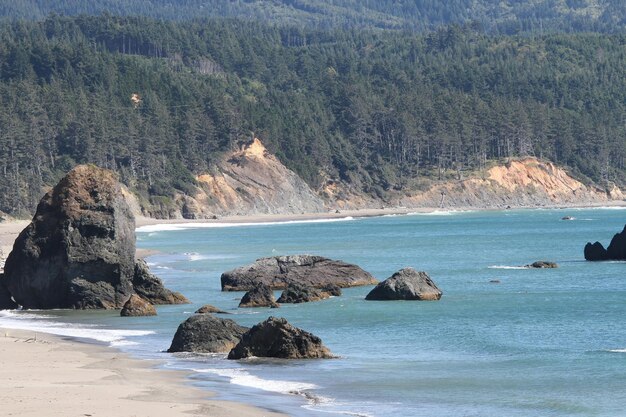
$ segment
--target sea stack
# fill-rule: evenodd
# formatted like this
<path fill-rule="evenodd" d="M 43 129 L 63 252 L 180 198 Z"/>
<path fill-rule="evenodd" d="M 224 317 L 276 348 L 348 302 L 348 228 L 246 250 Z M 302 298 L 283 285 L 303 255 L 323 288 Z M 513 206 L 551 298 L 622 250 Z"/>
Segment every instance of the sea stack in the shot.
<path fill-rule="evenodd" d="M 603 245 L 599 242 L 592 244 L 589 241 L 584 248 L 584 256 L 586 260 L 591 261 L 616 260 L 626 260 L 626 225 L 622 231 L 622 232 L 615 234 L 606 250 Z"/>
<path fill-rule="evenodd" d="M 404 268 L 397 272 L 387 279 L 379 284 L 367 294 L 366 300 L 424 300 L 431 301 L 440 299 L 442 295 L 441 291 L 435 284 L 426 272 L 416 271 L 412 268 Z"/>
<path fill-rule="evenodd" d="M 136 292 L 133 284 L 136 270 L 146 273 L 142 265 L 136 268 L 135 257 L 135 219 L 122 194 L 121 185 L 113 172 L 91 165 L 80 165 L 71 170 L 57 185 L 42 198 L 32 221 L 19 235 L 5 265 L 4 284 L 17 303 L 28 309 L 70 308 L 75 309 L 108 309 L 121 308 L 131 295 Z M 153 303 L 176 302 L 187 302 L 184 297 L 166 290 L 158 278 L 142 276 L 137 280 L 143 283 L 148 280 L 150 284 L 137 287 L 151 287 L 151 291 L 158 294 L 155 300 L 151 299 L 149 291 L 142 291 L 142 297 Z"/>

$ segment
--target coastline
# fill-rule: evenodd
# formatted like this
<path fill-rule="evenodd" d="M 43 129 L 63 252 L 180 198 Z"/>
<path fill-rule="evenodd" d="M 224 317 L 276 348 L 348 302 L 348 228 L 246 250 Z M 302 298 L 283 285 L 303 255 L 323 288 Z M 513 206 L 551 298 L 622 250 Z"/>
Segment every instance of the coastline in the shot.
<path fill-rule="evenodd" d="M 180 417 L 194 415 L 221 417 L 237 416 L 246 417 L 279 417 L 284 415 L 238 403 L 208 399 L 214 394 L 190 385 L 183 372 L 155 368 L 156 362 L 131 358 L 113 348 L 66 338 L 50 334 L 2 328 L 0 338 L 0 384 L 4 387 L 2 396 L 3 416 L 55 416 L 64 417 L 69 415 L 134 417 L 139 416 L 152 417 L 157 416 Z"/>

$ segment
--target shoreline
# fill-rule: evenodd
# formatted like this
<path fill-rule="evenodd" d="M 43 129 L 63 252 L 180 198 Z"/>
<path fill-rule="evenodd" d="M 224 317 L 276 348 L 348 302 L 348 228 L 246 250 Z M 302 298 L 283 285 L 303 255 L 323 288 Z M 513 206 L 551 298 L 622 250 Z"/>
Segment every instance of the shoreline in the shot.
<path fill-rule="evenodd" d="M 46 333 L 0 328 L 0 366 L 3 370 L 0 374 L 0 383 L 4 388 L 3 415 L 10 416 L 34 417 L 43 415 L 64 417 L 68 415 L 102 416 L 113 415 L 120 417 L 155 416 L 182 417 L 192 415 L 219 417 L 239 416 L 244 417 L 280 417 L 284 415 L 240 403 L 210 399 L 218 394 L 192 386 L 185 372 L 157 368 L 158 362 L 132 358 L 112 347 Z"/>

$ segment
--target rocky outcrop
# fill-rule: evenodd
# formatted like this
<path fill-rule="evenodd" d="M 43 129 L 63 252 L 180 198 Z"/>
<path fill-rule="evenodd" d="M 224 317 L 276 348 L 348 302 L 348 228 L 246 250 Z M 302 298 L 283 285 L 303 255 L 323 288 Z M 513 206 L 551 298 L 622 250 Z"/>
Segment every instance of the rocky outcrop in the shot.
<path fill-rule="evenodd" d="M 254 326 L 242 335 L 240 342 L 229 352 L 228 359 L 241 359 L 253 356 L 260 357 L 268 357 L 290 359 L 329 358 L 333 357 L 329 349 L 324 346 L 320 338 L 312 334 L 291 325 L 283 318 L 270 317 L 265 321 Z"/>
<path fill-rule="evenodd" d="M 91 165 L 82 165 L 73 169 L 49 192 L 42 198 L 32 221 L 19 235 L 5 265 L 5 285 L 16 302 L 26 308 L 48 309 L 61 308 L 93 309 L 98 308 L 121 308 L 135 290 L 133 284 L 135 277 L 135 226 L 134 217 L 122 195 L 121 187 L 114 173 Z"/>
<path fill-rule="evenodd" d="M 197 310 L 196 309 L 195 314 L 231 314 L 227 312 L 222 310 L 221 310 L 214 306 L 208 304 L 201 307 Z"/>
<path fill-rule="evenodd" d="M 299 303 L 317 301 L 330 297 L 330 294 L 321 290 L 310 287 L 308 287 L 295 283 L 290 283 L 280 296 L 277 303 Z"/>
<path fill-rule="evenodd" d="M 9 310 L 18 308 L 18 305 L 14 301 L 11 296 L 11 295 L 4 285 L 4 274 L 0 273 L 0 310 Z"/>
<path fill-rule="evenodd" d="M 240 302 L 239 307 L 268 307 L 275 308 L 279 307 L 275 299 L 274 293 L 270 287 L 262 283 L 259 283 L 252 289 L 245 293 Z"/>
<path fill-rule="evenodd" d="M 430 278 L 426 272 L 416 271 L 412 268 L 404 268 L 394 274 L 389 278 L 379 284 L 367 294 L 366 300 L 439 300 L 442 295 L 441 291 Z"/>
<path fill-rule="evenodd" d="M 121 317 L 138 316 L 154 316 L 158 314 L 154 306 L 149 302 L 134 293 L 124 305 L 120 313 Z"/>
<path fill-rule="evenodd" d="M 525 265 L 526 268 L 533 269 L 549 269 L 558 268 L 558 264 L 554 262 L 546 261 L 536 261 L 531 264 Z"/>
<path fill-rule="evenodd" d="M 162 281 L 156 276 L 150 272 L 146 262 L 142 259 L 136 260 L 132 283 L 135 292 L 140 296 L 151 303 L 156 305 L 169 304 L 188 304 L 189 300 L 184 296 L 178 292 L 174 292 L 164 287 Z"/>
<path fill-rule="evenodd" d="M 230 351 L 239 341 L 241 337 L 249 328 L 238 325 L 234 320 L 218 318 L 209 314 L 198 314 L 190 317 L 179 325 L 168 352 L 222 353 Z"/>
<path fill-rule="evenodd" d="M 626 225 L 622 231 L 622 232 L 615 234 L 606 250 L 603 245 L 599 242 L 592 244 L 589 241 L 584 248 L 584 256 L 586 260 L 591 261 L 616 260 L 626 260 Z"/>
<path fill-rule="evenodd" d="M 284 289 L 289 283 L 294 282 L 310 287 L 321 288 L 332 284 L 343 288 L 357 286 L 377 284 L 375 278 L 358 266 L 340 261 L 312 255 L 293 255 L 257 259 L 253 264 L 240 267 L 222 274 L 221 283 L 223 291 L 235 291 L 250 290 L 259 283 L 263 283 L 273 289 Z"/>

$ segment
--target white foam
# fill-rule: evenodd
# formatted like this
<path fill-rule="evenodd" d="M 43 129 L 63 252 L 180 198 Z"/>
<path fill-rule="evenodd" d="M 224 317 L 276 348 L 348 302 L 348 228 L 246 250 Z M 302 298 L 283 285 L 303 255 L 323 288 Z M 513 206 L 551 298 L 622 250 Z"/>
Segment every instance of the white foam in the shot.
<path fill-rule="evenodd" d="M 154 331 L 106 329 L 93 326 L 80 325 L 68 323 L 49 321 L 52 316 L 29 313 L 22 313 L 7 311 L 0 311 L 0 327 L 10 329 L 18 329 L 70 337 L 85 338 L 107 343 L 113 346 L 118 346 L 131 344 L 135 343 L 126 340 L 126 338 L 154 334 Z"/>
<path fill-rule="evenodd" d="M 609 349 L 608 352 L 617 353 L 626 353 L 626 348 L 624 349 Z"/>
<path fill-rule="evenodd" d="M 166 224 L 159 224 L 142 226 L 136 229 L 136 232 L 141 233 L 148 233 L 162 231 L 173 231 L 202 228 L 221 228 L 238 227 L 261 226 L 266 226 L 292 224 L 321 223 L 335 222 L 350 221 L 355 220 L 354 217 L 348 216 L 347 217 L 322 219 L 298 220 L 285 221 L 267 222 L 218 223 L 188 223 Z"/>
<path fill-rule="evenodd" d="M 229 378 L 231 383 L 242 386 L 259 389 L 264 391 L 280 393 L 286 394 L 297 393 L 301 391 L 318 388 L 316 385 L 308 383 L 295 381 L 273 380 L 263 379 L 250 374 L 246 370 L 235 368 L 215 369 L 211 368 L 209 369 L 194 369 L 194 371 L 201 373 L 210 373 L 224 377 Z"/>
<path fill-rule="evenodd" d="M 487 269 L 497 269 L 516 270 L 520 270 L 529 269 L 528 267 L 524 266 L 516 266 L 496 265 L 492 265 L 487 267 L 489 268 Z"/>

